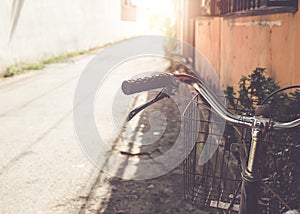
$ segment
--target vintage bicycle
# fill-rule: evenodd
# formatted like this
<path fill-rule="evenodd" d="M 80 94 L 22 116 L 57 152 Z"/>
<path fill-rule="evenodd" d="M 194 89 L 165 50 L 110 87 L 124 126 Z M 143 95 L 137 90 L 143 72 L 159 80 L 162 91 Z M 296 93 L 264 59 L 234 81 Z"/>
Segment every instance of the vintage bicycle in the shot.
<path fill-rule="evenodd" d="M 194 97 L 187 106 L 182 116 L 183 121 L 185 124 L 185 131 L 184 143 L 190 145 L 190 140 L 194 139 L 192 150 L 185 150 L 186 158 L 183 163 L 184 187 L 184 199 L 194 205 L 202 208 L 209 207 L 223 212 L 232 213 L 248 214 L 261 213 L 282 213 L 292 208 L 281 198 L 280 193 L 273 190 L 263 179 L 260 169 L 261 162 L 266 155 L 264 149 L 269 146 L 276 148 L 272 144 L 272 134 L 283 130 L 292 129 L 300 125 L 300 118 L 286 122 L 281 122 L 273 120 L 268 110 L 267 101 L 274 95 L 286 89 L 294 88 L 299 86 L 285 88 L 277 91 L 270 95 L 261 105 L 257 105 L 255 111 L 255 115 L 248 115 L 236 108 L 238 105 L 231 101 L 227 105 L 221 102 L 219 97 L 200 79 L 194 75 L 165 73 L 147 77 L 124 81 L 122 85 L 122 91 L 127 95 L 154 89 L 162 89 L 160 93 L 152 100 L 145 104 L 136 108 L 129 113 L 128 121 L 145 108 L 154 103 L 171 95 L 175 95 L 181 83 L 187 84 L 194 94 Z M 225 132 L 230 132 L 230 135 L 224 136 L 224 132 L 218 134 L 217 128 L 213 128 L 214 124 L 210 119 L 212 114 L 226 121 Z M 208 148 L 214 148 L 214 153 L 210 155 L 207 161 L 200 163 L 205 146 Z M 281 148 L 287 151 L 289 145 L 283 144 Z M 208 135 L 214 136 L 208 139 Z"/>

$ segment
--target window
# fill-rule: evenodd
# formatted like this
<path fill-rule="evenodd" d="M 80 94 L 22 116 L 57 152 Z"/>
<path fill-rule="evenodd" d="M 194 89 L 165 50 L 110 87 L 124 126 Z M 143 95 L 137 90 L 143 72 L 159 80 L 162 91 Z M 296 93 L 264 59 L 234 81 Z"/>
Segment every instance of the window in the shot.
<path fill-rule="evenodd" d="M 204 15 L 219 16 L 230 16 L 260 15 L 274 13 L 279 13 L 290 12 L 295 13 L 298 9 L 298 0 L 202 0 L 202 4 L 205 12 Z"/>
<path fill-rule="evenodd" d="M 121 0 L 122 3 L 121 8 L 121 20 L 124 21 L 136 21 L 137 11 L 136 4 L 135 6 L 134 1 L 130 0 Z"/>

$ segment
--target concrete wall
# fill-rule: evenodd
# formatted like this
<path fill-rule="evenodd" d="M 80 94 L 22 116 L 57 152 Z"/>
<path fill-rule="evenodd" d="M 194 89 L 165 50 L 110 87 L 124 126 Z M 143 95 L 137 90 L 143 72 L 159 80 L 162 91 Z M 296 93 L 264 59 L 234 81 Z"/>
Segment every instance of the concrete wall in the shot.
<path fill-rule="evenodd" d="M 196 48 L 210 60 L 218 72 L 224 85 L 236 85 L 241 77 L 241 75 L 246 75 L 252 72 L 255 67 L 263 67 L 267 68 L 269 75 L 275 79 L 283 86 L 294 84 L 300 84 L 300 43 L 299 39 L 300 33 L 300 17 L 299 12 L 295 14 L 289 13 L 247 17 L 233 18 L 198 18 L 195 24 L 196 44 Z"/>
<path fill-rule="evenodd" d="M 121 21 L 121 0 L 20 0 L 1 0 L 0 9 L 0 72 L 8 65 L 32 62 L 68 52 L 87 49 L 127 37 L 142 33 L 138 23 L 132 22 Z M 16 27 L 13 36 L 10 38 L 14 22 Z M 17 8 L 22 8 L 19 14 Z"/>

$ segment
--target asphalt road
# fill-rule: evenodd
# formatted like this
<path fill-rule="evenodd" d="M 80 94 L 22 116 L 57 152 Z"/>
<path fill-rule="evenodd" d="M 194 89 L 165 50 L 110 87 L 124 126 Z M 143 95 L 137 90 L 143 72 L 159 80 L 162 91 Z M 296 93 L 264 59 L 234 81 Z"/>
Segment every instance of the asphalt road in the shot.
<path fill-rule="evenodd" d="M 99 168 L 92 164 L 84 154 L 76 138 L 73 121 L 73 100 L 75 88 L 80 75 L 86 66 L 94 56 L 89 55 L 80 57 L 62 63 L 49 65 L 45 70 L 32 72 L 0 81 L 0 209 L 0 213 L 76 213 L 80 212 L 91 213 L 95 210 L 102 210 L 98 207 L 93 207 L 93 203 L 86 204 L 87 199 L 91 194 L 96 183 L 101 183 L 101 188 L 97 188 L 97 206 L 102 206 L 105 211 L 105 201 L 101 204 L 101 198 L 107 198 L 111 191 L 108 181 L 109 176 L 101 172 Z M 153 59 L 143 59 L 137 63 L 133 63 L 127 67 L 135 68 L 139 65 L 152 69 Z M 105 124 L 105 118 L 109 121 L 110 117 L 104 117 L 100 124 Z M 114 136 L 110 135 L 111 144 L 114 140 Z M 110 93 L 104 96 L 110 97 Z M 156 59 L 156 63 L 160 64 Z"/>

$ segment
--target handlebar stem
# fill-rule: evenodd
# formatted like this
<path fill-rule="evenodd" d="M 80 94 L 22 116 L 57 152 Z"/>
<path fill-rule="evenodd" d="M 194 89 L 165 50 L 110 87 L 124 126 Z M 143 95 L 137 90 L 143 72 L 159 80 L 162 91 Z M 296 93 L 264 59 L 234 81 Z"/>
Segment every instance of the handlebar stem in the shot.
<path fill-rule="evenodd" d="M 259 144 L 261 141 L 262 137 L 260 128 L 255 127 L 252 131 L 252 139 L 249 154 L 247 165 L 242 174 L 242 183 L 241 196 L 240 209 L 239 214 L 247 214 L 258 213 L 258 193 L 259 177 L 258 168 L 257 170 L 258 159 L 257 155 L 259 150 Z"/>

